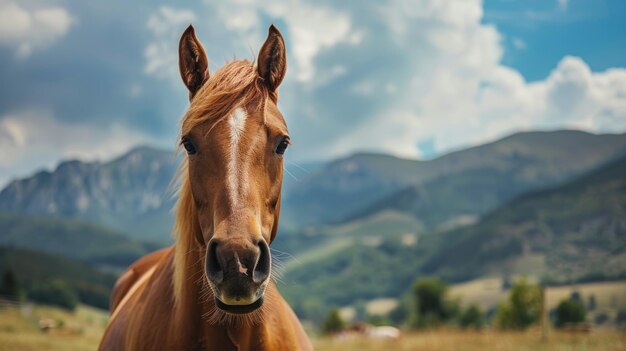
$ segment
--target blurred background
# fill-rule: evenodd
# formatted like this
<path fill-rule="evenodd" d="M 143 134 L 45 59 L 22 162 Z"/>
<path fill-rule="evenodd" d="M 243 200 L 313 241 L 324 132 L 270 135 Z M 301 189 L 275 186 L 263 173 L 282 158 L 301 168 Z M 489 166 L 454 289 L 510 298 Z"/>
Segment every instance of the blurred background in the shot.
<path fill-rule="evenodd" d="M 274 259 L 280 262 L 278 286 L 322 350 L 430 349 L 546 349 L 626 350 L 626 3 L 620 0 L 514 0 L 280 1 L 140 1 L 0 0 L 0 348 L 15 350 L 95 349 L 107 320 L 108 295 L 118 273 L 137 258 L 153 250 L 171 244 L 175 187 L 170 185 L 180 159 L 174 152 L 189 96 L 178 75 L 178 38 L 191 22 L 208 55 L 212 72 L 234 57 L 253 60 L 272 22 L 281 29 L 287 44 L 289 70 L 281 89 L 279 106 L 288 123 L 294 146 L 287 151 L 280 232 L 272 246 Z M 398 327 L 401 337 L 392 333 L 375 332 L 378 325 Z"/>

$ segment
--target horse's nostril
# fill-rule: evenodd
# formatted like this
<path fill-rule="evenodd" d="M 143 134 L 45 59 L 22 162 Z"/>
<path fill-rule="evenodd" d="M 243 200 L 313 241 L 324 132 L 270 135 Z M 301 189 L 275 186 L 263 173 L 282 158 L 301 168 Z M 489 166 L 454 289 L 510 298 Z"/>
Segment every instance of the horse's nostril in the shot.
<path fill-rule="evenodd" d="M 210 281 L 217 284 L 223 281 L 224 275 L 223 270 L 220 264 L 219 259 L 217 255 L 217 249 L 218 243 L 214 240 L 212 240 L 209 245 L 207 252 L 207 258 L 206 262 L 207 275 Z"/>
<path fill-rule="evenodd" d="M 261 283 L 267 279 L 270 273 L 271 265 L 271 258 L 269 250 L 269 247 L 265 241 L 261 240 L 259 243 L 260 255 L 252 275 L 253 281 L 258 284 Z"/>

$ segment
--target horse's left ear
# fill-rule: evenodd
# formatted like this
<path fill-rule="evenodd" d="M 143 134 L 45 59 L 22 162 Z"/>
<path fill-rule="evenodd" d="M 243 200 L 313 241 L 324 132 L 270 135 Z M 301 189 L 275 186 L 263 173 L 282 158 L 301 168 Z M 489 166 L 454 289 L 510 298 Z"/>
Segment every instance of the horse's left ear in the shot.
<path fill-rule="evenodd" d="M 208 61 L 206 54 L 202 45 L 195 35 L 195 31 L 192 25 L 189 25 L 182 35 L 179 44 L 179 66 L 181 77 L 189 92 L 190 100 L 209 78 Z"/>
<path fill-rule="evenodd" d="M 287 67 L 285 42 L 279 30 L 272 24 L 269 29 L 269 34 L 259 53 L 257 64 L 257 70 L 259 75 L 272 93 L 276 91 L 278 87 L 284 78 Z"/>

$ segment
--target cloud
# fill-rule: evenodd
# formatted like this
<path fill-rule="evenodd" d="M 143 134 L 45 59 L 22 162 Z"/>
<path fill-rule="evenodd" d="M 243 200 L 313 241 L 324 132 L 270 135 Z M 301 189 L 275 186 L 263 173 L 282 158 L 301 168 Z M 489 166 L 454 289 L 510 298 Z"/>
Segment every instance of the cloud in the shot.
<path fill-rule="evenodd" d="M 178 127 L 177 123 L 189 101 L 177 72 L 177 40 L 187 24 L 192 21 L 207 52 L 211 71 L 233 57 L 253 59 L 266 37 L 269 24 L 276 23 L 285 37 L 288 51 L 288 73 L 281 87 L 279 106 L 288 123 L 294 146 L 288 153 L 294 159 L 329 159 L 365 149 L 413 157 L 429 157 L 449 150 L 488 141 L 518 130 L 576 128 L 597 132 L 622 132 L 626 130 L 626 73 L 622 67 L 594 73 L 582 58 L 565 56 L 547 77 L 530 83 L 520 72 L 503 64 L 504 51 L 517 39 L 531 41 L 520 32 L 511 37 L 486 21 L 483 1 L 391 0 L 383 5 L 377 0 L 350 2 L 335 0 L 308 1 L 298 0 L 206 2 L 187 3 L 183 9 L 154 2 L 65 2 L 35 7 L 36 1 L 0 0 L 0 17 L 12 12 L 10 23 L 0 19 L 0 79 L 7 83 L 0 86 L 0 177 L 27 172 L 65 157 L 109 157 L 135 143 L 146 142 L 162 146 L 174 145 Z M 20 20 L 20 12 L 34 22 L 35 12 L 42 9 L 65 9 L 69 23 L 63 35 L 63 26 L 48 25 L 47 44 L 40 43 L 31 22 Z M 33 53 L 26 61 L 14 59 L 22 41 L 15 38 L 26 38 Z M 525 24 L 528 7 L 518 3 L 510 13 Z M 537 10 L 559 12 L 559 18 L 570 18 L 552 2 Z M 70 30 L 79 18 L 81 30 Z M 529 55 L 534 43 L 528 41 Z"/>
<path fill-rule="evenodd" d="M 292 46 L 291 51 L 298 68 L 296 76 L 299 81 L 308 82 L 312 80 L 316 72 L 313 60 L 322 50 L 331 48 L 341 43 L 357 45 L 363 36 L 360 32 L 354 32 L 351 26 L 351 19 L 347 14 L 327 7 L 304 4 L 294 7 L 290 2 L 277 2 L 268 7 L 268 13 L 272 16 L 284 20 L 287 25 L 286 30 L 290 36 Z"/>
<path fill-rule="evenodd" d="M 420 148 L 420 140 L 432 138 L 434 147 L 439 153 L 464 146 L 486 142 L 513 132 L 523 130 L 572 128 L 603 132 L 626 131 L 626 69 L 614 69 L 599 73 L 592 73 L 584 61 L 576 57 L 564 57 L 546 80 L 529 84 L 514 70 L 501 66 L 496 66 L 487 74 L 467 78 L 471 82 L 449 81 L 451 92 L 442 91 L 436 88 L 423 98 L 408 106 L 401 106 L 360 126 L 333 145 L 333 149 L 344 150 L 371 148 L 373 138 L 377 139 L 376 147 L 400 155 L 412 157 L 426 156 Z M 434 79 L 440 81 L 444 79 L 437 75 Z M 457 84 L 462 88 L 454 89 Z"/>
<path fill-rule="evenodd" d="M 352 26 L 350 15 L 333 7 L 324 4 L 299 1 L 276 0 L 272 1 L 240 0 L 229 2 L 213 2 L 205 1 L 208 8 L 213 9 L 218 15 L 217 17 L 229 31 L 236 33 L 247 43 L 262 43 L 267 34 L 267 28 L 271 22 L 281 22 L 281 31 L 289 38 L 290 46 L 291 62 L 295 64 L 295 77 L 299 82 L 310 83 L 317 72 L 313 60 L 323 51 L 341 44 L 358 45 L 363 37 L 363 32 L 355 30 Z"/>
<path fill-rule="evenodd" d="M 65 123 L 56 119 L 49 110 L 38 110 L 25 110 L 18 113 L 2 116 L 0 120 L 0 168 L 0 187 L 14 175 L 24 175 L 34 168 L 39 168 L 43 166 L 50 168 L 61 159 L 76 158 L 90 160 L 108 158 L 126 151 L 131 147 L 150 142 L 151 138 L 143 132 L 130 129 L 115 122 L 104 128 L 93 128 L 87 123 Z"/>
<path fill-rule="evenodd" d="M 597 131 L 626 130 L 626 69 L 612 69 L 599 73 L 592 73 L 587 64 L 581 58 L 568 56 L 563 59 L 545 82 L 541 84 L 545 90 L 546 106 L 544 113 L 544 120 L 555 125 L 564 124 Z"/>
<path fill-rule="evenodd" d="M 147 74 L 169 79 L 178 85 L 180 81 L 178 70 L 178 42 L 180 35 L 185 27 L 193 22 L 196 18 L 192 11 L 184 9 L 177 9 L 166 6 L 161 6 L 156 13 L 150 16 L 147 23 L 147 27 L 153 34 L 155 38 L 146 48 L 144 54 L 146 61 L 144 70 Z"/>
<path fill-rule="evenodd" d="M 565 10 L 567 9 L 569 4 L 569 0 L 557 0 L 558 5 L 560 9 Z"/>
<path fill-rule="evenodd" d="M 527 48 L 527 44 L 526 43 L 523 39 L 519 38 L 513 38 L 512 41 L 513 46 L 517 49 L 520 50 L 524 50 Z"/>
<path fill-rule="evenodd" d="M 482 1 L 445 2 L 424 0 L 417 2 L 397 1 L 384 8 L 383 16 L 360 14 L 367 22 L 353 25 L 377 28 L 379 37 L 369 35 L 362 40 L 369 48 L 347 49 L 343 47 L 328 53 L 347 67 L 347 82 L 337 82 L 338 89 L 316 97 L 311 105 L 312 122 L 294 120 L 292 124 L 305 123 L 301 130 L 313 130 L 311 125 L 326 126 L 310 155 L 340 156 L 359 150 L 382 151 L 408 157 L 430 156 L 432 149 L 439 153 L 457 148 L 489 141 L 520 130 L 572 128 L 580 128 L 596 132 L 626 131 L 626 93 L 626 70 L 618 68 L 595 74 L 581 58 L 564 57 L 551 74 L 543 81 L 528 83 L 518 71 L 502 64 L 504 50 L 503 35 L 494 27 L 483 22 Z M 335 103 L 329 95 L 342 95 L 341 103 L 349 105 L 341 114 L 333 113 L 341 108 L 323 106 Z M 366 54 L 377 58 L 374 64 L 368 61 L 364 67 L 358 67 Z M 311 95 L 293 96 L 302 107 Z M 346 83 L 353 97 L 344 98 L 342 88 Z M 431 151 L 422 149 L 423 140 L 430 140 Z M 340 118 L 332 122 L 318 121 L 325 116 Z M 347 113 L 355 114 L 358 118 L 350 118 Z"/>
<path fill-rule="evenodd" d="M 30 56 L 34 50 L 41 49 L 51 45 L 62 37 L 66 35 L 74 21 L 66 9 L 59 7 L 28 8 L 14 2 L 8 1 L 0 1 L 0 45 L 6 45 L 15 48 L 17 57 L 22 58 Z"/>
<path fill-rule="evenodd" d="M 212 25 L 209 33 L 219 32 L 209 40 L 209 54 L 213 45 L 231 41 L 236 52 L 256 51 L 264 39 L 267 23 L 278 23 L 287 40 L 289 72 L 281 90 L 281 106 L 298 147 L 294 149 L 302 158 L 330 158 L 361 150 L 383 151 L 410 157 L 420 157 L 490 140 L 515 131 L 539 128 L 581 128 L 601 132 L 626 128 L 615 120 L 625 117 L 619 96 L 613 92 L 622 86 L 621 69 L 594 74 L 580 58 L 566 57 L 544 81 L 528 83 L 519 72 L 502 64 L 505 38 L 495 26 L 484 23 L 483 1 L 395 0 L 383 6 L 375 1 L 364 1 L 357 6 L 335 1 L 312 2 L 239 0 L 227 3 L 205 2 Z M 523 50 L 527 44 L 520 38 L 513 38 L 513 46 Z M 423 140 L 429 140 L 428 148 L 424 148 Z M 578 103 L 567 103 L 575 98 Z"/>

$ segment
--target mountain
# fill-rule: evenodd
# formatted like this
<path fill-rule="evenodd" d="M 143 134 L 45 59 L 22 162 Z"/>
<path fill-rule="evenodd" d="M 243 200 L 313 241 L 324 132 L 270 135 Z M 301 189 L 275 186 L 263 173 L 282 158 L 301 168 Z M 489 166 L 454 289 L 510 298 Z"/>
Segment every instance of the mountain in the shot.
<path fill-rule="evenodd" d="M 435 274 L 451 280 L 463 280 L 482 275 L 510 273 L 521 273 L 541 276 L 550 282 L 573 281 L 584 279 L 610 279 L 626 276 L 626 157 L 622 157 L 594 171 L 558 188 L 534 192 L 522 196 L 487 216 L 477 224 L 441 234 L 438 240 L 440 246 L 437 253 L 425 261 L 421 271 L 428 274 Z"/>
<path fill-rule="evenodd" d="M 84 263 L 53 255 L 27 250 L 4 247 L 0 247 L 0 273 L 4 274 L 10 270 L 17 279 L 20 289 L 28 295 L 32 292 L 37 290 L 43 285 L 56 281 L 61 281 L 70 289 L 77 294 L 80 302 L 104 309 L 108 308 L 110 291 L 114 284 L 116 279 L 114 275 L 101 272 Z"/>
<path fill-rule="evenodd" d="M 285 187 L 283 195 L 283 206 L 281 206 L 281 219 L 290 227 L 306 224 L 328 223 L 340 218 L 354 209 L 377 200 L 404 185 L 421 177 L 420 165 L 424 162 L 399 158 L 392 156 L 379 154 L 361 153 L 345 158 L 330 162 L 305 177 L 291 186 Z"/>
<path fill-rule="evenodd" d="M 518 133 L 495 142 L 451 153 L 429 161 L 419 161 L 378 154 L 359 154 L 327 163 L 313 163 L 301 165 L 286 161 L 280 232 L 299 232 L 303 226 L 347 222 L 387 210 L 394 210 L 410 214 L 419 220 L 418 227 L 428 231 L 448 228 L 460 223 L 470 223 L 478 217 L 525 191 L 553 185 L 586 171 L 626 150 L 626 135 L 597 135 L 575 131 Z M 136 239 L 164 244 L 171 242 L 173 195 L 176 186 L 171 186 L 179 161 L 174 152 L 139 146 L 109 163 L 70 161 L 61 163 L 53 172 L 43 171 L 24 179 L 15 180 L 0 192 L 0 211 L 10 213 L 44 215 L 95 222 L 124 233 Z"/>
<path fill-rule="evenodd" d="M 75 220 L 33 216 L 34 215 L 19 215 L 4 213 L 0 213 L 0 245 L 5 246 L 33 250 L 53 254 L 97 265 L 117 267 L 124 267 L 131 263 L 139 257 L 158 248 L 157 245 L 144 243 L 131 239 L 124 235 L 95 224 L 86 223 Z"/>
<path fill-rule="evenodd" d="M 44 215 L 84 220 L 99 223 L 123 232 L 137 239 L 164 243 L 170 240 L 173 218 L 171 212 L 174 202 L 172 195 L 168 191 L 179 162 L 173 152 L 144 147 L 139 147 L 118 158 L 106 163 L 73 161 L 62 162 L 53 172 L 42 171 L 28 178 L 13 181 L 0 192 L 0 211 L 14 213 Z"/>
<path fill-rule="evenodd" d="M 552 186 L 581 174 L 619 155 L 626 154 L 626 134 L 618 135 L 597 135 L 576 131 L 558 131 L 556 132 L 535 132 L 519 133 L 495 142 L 452 153 L 422 164 L 427 170 L 416 171 L 421 175 L 419 180 L 410 183 L 375 202 L 368 204 L 344 218 L 345 221 L 368 216 L 377 212 L 390 209 L 411 214 L 421 221 L 424 228 L 429 231 L 444 229 L 460 224 L 467 224 L 521 194 L 531 190 Z"/>
<path fill-rule="evenodd" d="M 417 276 L 437 276 L 449 281 L 463 281 L 485 276 L 532 275 L 550 283 L 619 279 L 626 277 L 626 156 L 622 156 L 596 169 L 558 186 L 522 195 L 485 216 L 475 224 L 429 235 L 399 231 L 387 230 L 383 227 L 360 236 L 348 236 L 352 241 L 334 249 L 341 237 L 335 234 L 333 239 L 327 239 L 322 231 L 316 239 L 322 246 L 308 242 L 310 249 L 296 256 L 308 258 L 315 252 L 318 256 L 295 265 L 286 264 L 283 272 L 281 290 L 299 313 L 315 319 L 323 317 L 315 315 L 323 306 L 346 305 L 379 297 L 397 297 L 406 292 Z M 386 212 L 400 216 L 402 212 Z M 372 223 L 367 223 L 366 228 L 372 227 Z"/>
<path fill-rule="evenodd" d="M 598 135 L 574 131 L 518 133 L 491 143 L 451 153 L 429 161 L 418 161 L 377 154 L 359 154 L 328 163 L 302 167 L 286 163 L 284 168 L 294 170 L 295 178 L 285 175 L 281 220 L 283 227 L 272 247 L 274 256 L 285 261 L 281 290 L 303 316 L 325 310 L 331 304 L 343 305 L 377 297 L 396 297 L 405 292 L 418 274 L 436 274 L 451 280 L 463 280 L 482 275 L 528 272 L 550 279 L 576 280 L 602 273 L 609 278 L 622 276 L 623 244 L 624 193 L 618 180 L 626 178 L 620 167 L 626 152 L 626 135 Z M 154 248 L 137 240 L 152 240 L 162 245 L 170 239 L 172 201 L 167 190 L 178 164 L 175 153 L 147 148 L 137 148 L 113 161 L 101 163 L 63 162 L 52 172 L 40 172 L 29 178 L 13 181 L 0 194 L 0 243 L 58 254 L 99 264 L 114 262 L 121 265 Z M 598 262 L 606 262 L 606 270 L 598 268 Z M 596 168 L 618 158 L 605 168 Z"/>

